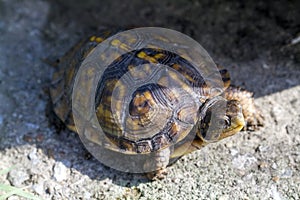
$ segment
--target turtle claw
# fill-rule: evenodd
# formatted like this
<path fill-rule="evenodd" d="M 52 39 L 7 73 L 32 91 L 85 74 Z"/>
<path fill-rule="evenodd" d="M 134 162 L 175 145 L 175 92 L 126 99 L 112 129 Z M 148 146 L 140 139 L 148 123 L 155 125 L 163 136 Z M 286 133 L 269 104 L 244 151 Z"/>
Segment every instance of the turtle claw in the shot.
<path fill-rule="evenodd" d="M 259 129 L 260 127 L 264 126 L 264 118 L 260 111 L 257 109 L 256 108 L 256 113 L 250 118 L 248 118 L 247 123 L 243 130 L 255 131 Z"/>
<path fill-rule="evenodd" d="M 146 173 L 147 178 L 153 181 L 155 181 L 165 179 L 168 173 L 167 169 L 165 168 L 155 171 Z"/>

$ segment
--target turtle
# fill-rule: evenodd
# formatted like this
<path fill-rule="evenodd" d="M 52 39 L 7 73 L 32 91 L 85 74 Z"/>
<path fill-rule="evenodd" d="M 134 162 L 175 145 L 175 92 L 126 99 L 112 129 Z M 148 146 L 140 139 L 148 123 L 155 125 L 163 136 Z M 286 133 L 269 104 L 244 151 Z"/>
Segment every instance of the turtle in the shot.
<path fill-rule="evenodd" d="M 147 176 L 150 180 L 163 179 L 167 173 L 167 166 L 173 163 L 184 155 L 198 150 L 212 142 L 216 142 L 233 135 L 244 129 L 256 130 L 258 126 L 263 126 L 263 116 L 254 104 L 253 93 L 231 85 L 229 71 L 220 65 L 217 65 L 223 85 L 222 92 L 216 93 L 209 92 L 209 87 L 187 60 L 169 51 L 153 47 L 138 49 L 122 55 L 114 55 L 118 58 L 108 66 L 98 83 L 95 96 L 95 113 L 105 135 L 105 143 L 96 137 L 90 137 L 89 141 L 105 150 L 106 149 L 125 159 L 131 155 L 150 154 L 154 155 L 149 163 L 146 158 L 140 168 L 144 168 Z M 82 40 L 69 50 L 63 57 L 59 59 L 52 77 L 50 88 L 50 96 L 54 112 L 67 128 L 78 133 L 78 129 L 75 124 L 72 106 L 72 95 L 76 74 L 84 61 L 99 44 L 120 31 L 105 31 Z M 191 99 L 181 100 L 182 90 L 171 90 L 167 87 L 153 83 L 149 83 L 138 87 L 130 94 L 130 98 L 126 100 L 128 112 L 126 114 L 122 103 L 115 103 L 116 110 L 112 111 L 110 107 L 114 98 L 112 88 L 119 84 L 119 93 L 126 93 L 130 88 L 126 85 L 131 80 L 121 80 L 122 75 L 130 71 L 133 76 L 149 77 L 156 69 L 151 63 L 161 63 L 168 66 L 177 73 L 181 74 L 187 79 L 186 83 L 177 85 L 186 88 L 185 93 L 192 91 L 199 94 L 200 98 L 196 104 L 189 104 Z M 117 125 L 113 118 L 117 112 L 122 118 L 125 124 Z M 216 133 L 208 134 L 208 130 L 212 123 L 218 123 Z M 146 66 L 142 74 L 134 70 L 140 65 Z M 217 108 L 225 104 L 225 112 L 218 114 Z M 213 113 L 217 113 L 215 122 L 211 121 Z M 122 41 L 117 41 L 119 47 L 123 45 Z M 173 84 L 177 84 L 178 78 L 173 80 Z M 162 129 L 155 129 L 158 124 Z M 156 113 L 155 120 L 152 113 Z"/>

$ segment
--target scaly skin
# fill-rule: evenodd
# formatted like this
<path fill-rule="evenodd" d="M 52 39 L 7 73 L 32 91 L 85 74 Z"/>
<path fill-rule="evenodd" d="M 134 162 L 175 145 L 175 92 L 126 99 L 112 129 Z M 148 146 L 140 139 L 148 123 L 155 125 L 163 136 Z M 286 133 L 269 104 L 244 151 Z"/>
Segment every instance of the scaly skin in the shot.
<path fill-rule="evenodd" d="M 225 98 L 228 100 L 235 100 L 239 101 L 242 108 L 243 114 L 245 119 L 246 125 L 243 130 L 256 130 L 261 126 L 263 126 L 264 118 L 260 111 L 257 107 L 254 102 L 253 93 L 243 89 L 239 87 L 231 86 L 225 91 Z"/>

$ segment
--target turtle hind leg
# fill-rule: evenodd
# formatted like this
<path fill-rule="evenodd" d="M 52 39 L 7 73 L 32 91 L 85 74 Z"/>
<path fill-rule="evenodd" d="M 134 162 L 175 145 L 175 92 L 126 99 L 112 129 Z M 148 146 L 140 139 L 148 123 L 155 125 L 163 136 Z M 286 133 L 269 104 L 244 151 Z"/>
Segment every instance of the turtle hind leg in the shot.
<path fill-rule="evenodd" d="M 251 130 L 253 131 L 258 129 L 259 127 L 264 125 L 264 118 L 261 112 L 257 107 L 254 102 L 253 93 L 245 90 L 241 88 L 233 86 L 230 86 L 225 92 L 225 98 L 228 100 L 235 100 L 239 101 L 242 107 L 244 118 L 246 122 L 246 127 L 245 125 L 244 130 Z"/>
<path fill-rule="evenodd" d="M 151 180 L 159 180 L 164 179 L 167 175 L 167 168 L 166 168 L 169 163 L 170 155 L 171 153 L 170 148 L 165 148 L 165 149 L 158 151 L 154 153 L 154 157 L 153 154 L 150 159 L 148 159 L 144 165 L 144 170 L 145 168 L 147 178 Z M 150 170 L 152 169 L 157 169 L 154 171 Z"/>

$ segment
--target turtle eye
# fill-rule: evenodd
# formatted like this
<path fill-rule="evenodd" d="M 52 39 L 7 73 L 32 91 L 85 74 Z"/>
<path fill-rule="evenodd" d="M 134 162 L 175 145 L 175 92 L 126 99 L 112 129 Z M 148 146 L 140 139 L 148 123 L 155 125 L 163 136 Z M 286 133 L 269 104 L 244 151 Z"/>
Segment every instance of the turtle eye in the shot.
<path fill-rule="evenodd" d="M 227 127 L 231 126 L 231 120 L 229 116 L 225 116 L 224 118 L 226 128 Z"/>

